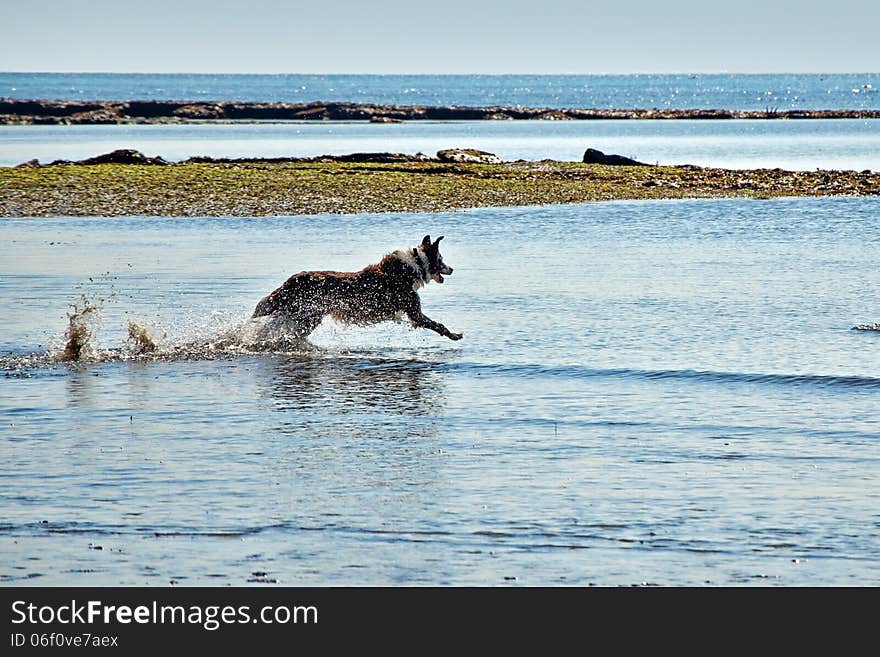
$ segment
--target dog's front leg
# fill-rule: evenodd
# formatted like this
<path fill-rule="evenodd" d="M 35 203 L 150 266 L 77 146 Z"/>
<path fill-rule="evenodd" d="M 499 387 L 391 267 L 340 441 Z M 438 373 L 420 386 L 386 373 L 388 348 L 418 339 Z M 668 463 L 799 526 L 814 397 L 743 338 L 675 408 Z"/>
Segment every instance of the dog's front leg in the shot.
<path fill-rule="evenodd" d="M 414 327 L 426 328 L 434 331 L 452 340 L 460 340 L 464 335 L 460 333 L 454 333 L 448 330 L 444 325 L 429 318 L 422 313 L 419 297 L 414 293 L 406 310 L 407 315 Z"/>

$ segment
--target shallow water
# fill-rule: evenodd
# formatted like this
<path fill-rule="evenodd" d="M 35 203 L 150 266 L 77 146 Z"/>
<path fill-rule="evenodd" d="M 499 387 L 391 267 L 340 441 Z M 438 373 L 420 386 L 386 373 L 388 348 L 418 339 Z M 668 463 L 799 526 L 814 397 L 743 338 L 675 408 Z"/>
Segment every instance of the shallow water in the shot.
<path fill-rule="evenodd" d="M 877 198 L 635 202 L 481 210 L 433 215 L 333 216 L 258 219 L 13 219 L 0 223 L 0 290 L 7 312 L 0 314 L 0 461 L 0 578 L 7 583 L 48 585 L 253 584 L 674 584 L 880 585 L 880 372 L 877 365 L 880 333 L 850 330 L 853 325 L 880 321 Z M 396 323 L 362 329 L 323 324 L 312 338 L 316 348 L 277 353 L 190 349 L 238 327 L 260 297 L 300 268 L 357 268 L 428 233 L 445 235 L 444 256 L 456 273 L 421 292 L 425 313 L 466 336 L 458 343 Z M 92 344 L 100 361 L 65 364 L 39 354 L 63 348 L 68 311 L 83 295 L 101 308 Z M 150 327 L 161 353 L 138 357 L 125 355 L 130 320 Z"/>
<path fill-rule="evenodd" d="M 749 168 L 880 170 L 880 120 L 822 120 L 800 120 L 550 121 L 408 122 L 403 124 L 319 123 L 190 125 L 0 126 L 0 166 L 13 166 L 36 157 L 44 163 L 59 159 L 77 160 L 122 148 L 133 148 L 174 161 L 198 155 L 217 157 L 300 157 L 368 151 L 434 154 L 442 148 L 469 147 L 490 151 L 505 159 L 580 161 L 588 146 L 650 163 Z"/>

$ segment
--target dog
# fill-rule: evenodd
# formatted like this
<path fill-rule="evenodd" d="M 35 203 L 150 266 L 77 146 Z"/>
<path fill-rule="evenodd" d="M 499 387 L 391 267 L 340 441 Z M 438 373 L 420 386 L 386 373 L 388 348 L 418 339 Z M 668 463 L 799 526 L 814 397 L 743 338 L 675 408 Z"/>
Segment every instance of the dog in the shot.
<path fill-rule="evenodd" d="M 429 234 L 425 235 L 418 247 L 397 250 L 384 256 L 379 263 L 370 265 L 357 272 L 305 271 L 291 276 L 278 288 L 258 302 L 252 317 L 283 316 L 292 325 L 297 337 L 306 338 L 327 315 L 343 323 L 366 325 L 392 320 L 405 313 L 414 327 L 430 329 L 452 340 L 460 340 L 464 335 L 455 333 L 423 314 L 418 290 L 432 280 L 442 284 L 445 276 L 453 274 L 453 268 L 445 264 L 438 248 L 443 235 L 432 242 Z"/>

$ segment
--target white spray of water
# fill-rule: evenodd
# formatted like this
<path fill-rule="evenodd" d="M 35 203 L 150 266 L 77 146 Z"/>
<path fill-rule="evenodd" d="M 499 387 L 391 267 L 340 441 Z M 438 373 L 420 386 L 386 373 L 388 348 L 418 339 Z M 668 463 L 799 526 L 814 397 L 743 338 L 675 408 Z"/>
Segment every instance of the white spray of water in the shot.
<path fill-rule="evenodd" d="M 97 348 L 96 332 L 101 320 L 102 300 L 95 304 L 83 294 L 67 314 L 68 324 L 63 339 L 63 347 L 50 349 L 43 357 L 37 355 L 3 358 L 11 361 L 3 369 L 16 369 L 15 360 L 26 359 L 32 365 L 62 362 L 70 363 L 137 360 L 165 360 L 214 358 L 253 353 L 273 353 L 298 354 L 314 351 L 314 347 L 298 334 L 296 325 L 288 319 L 280 316 L 254 318 L 230 317 L 228 313 L 215 313 L 207 320 L 201 320 L 174 338 L 169 339 L 168 332 L 153 323 L 135 319 L 128 320 L 126 342 L 122 347 Z"/>
<path fill-rule="evenodd" d="M 121 361 L 214 359 L 253 354 L 313 355 L 317 352 L 338 355 L 354 350 L 360 353 L 365 349 L 402 347 L 417 348 L 424 338 L 418 331 L 402 331 L 391 323 L 368 327 L 352 327 L 327 319 L 307 338 L 302 336 L 302 329 L 293 318 L 282 314 L 253 318 L 218 310 L 208 317 L 182 319 L 167 330 L 153 323 L 138 319 L 129 319 L 127 323 L 127 340 L 120 347 L 98 348 L 96 334 L 100 324 L 104 298 L 98 298 L 97 304 L 84 295 L 71 308 L 62 347 L 51 348 L 44 355 L 0 356 L 0 369 L 7 372 L 66 363 Z"/>
<path fill-rule="evenodd" d="M 83 294 L 78 302 L 71 304 L 71 312 L 67 312 L 68 322 L 63 351 L 60 355 L 60 360 L 69 361 L 79 361 L 88 359 L 94 356 L 95 350 L 92 343 L 95 326 L 99 318 L 100 307 L 92 304 Z"/>
<path fill-rule="evenodd" d="M 135 356 L 146 354 L 154 353 L 159 350 L 158 341 L 156 337 L 156 330 L 152 327 L 144 323 L 131 319 L 128 323 L 128 339 L 127 346 L 130 353 Z M 162 339 L 167 336 L 163 333 Z"/>

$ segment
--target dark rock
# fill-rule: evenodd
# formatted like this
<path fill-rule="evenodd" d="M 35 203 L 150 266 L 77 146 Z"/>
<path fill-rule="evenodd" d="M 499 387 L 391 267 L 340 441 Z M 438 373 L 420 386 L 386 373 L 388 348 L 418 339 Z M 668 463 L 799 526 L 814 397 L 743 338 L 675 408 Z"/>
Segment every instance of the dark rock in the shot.
<path fill-rule="evenodd" d="M 474 149 L 445 149 L 437 152 L 437 158 L 443 162 L 474 163 L 499 164 L 503 162 L 497 155 L 487 152 Z"/>
<path fill-rule="evenodd" d="M 71 122 L 69 117 L 65 116 L 33 116 L 31 123 L 34 125 L 70 125 Z"/>
<path fill-rule="evenodd" d="M 64 123 L 75 124 L 95 125 L 104 124 L 115 124 L 126 121 L 115 109 L 99 109 L 71 114 Z"/>
<path fill-rule="evenodd" d="M 119 149 L 109 153 L 86 159 L 79 161 L 79 164 L 89 165 L 96 164 L 131 164 L 154 165 L 166 165 L 170 163 L 160 157 L 148 157 L 136 150 L 130 149 Z"/>
<path fill-rule="evenodd" d="M 427 156 L 420 154 L 413 155 L 401 153 L 394 153 L 380 152 L 378 153 L 355 153 L 342 155 L 328 156 L 323 156 L 320 158 L 315 158 L 325 161 L 364 163 L 383 163 L 421 161 L 431 160 Z"/>
<path fill-rule="evenodd" d="M 294 116 L 296 119 L 311 120 L 329 120 L 330 118 L 327 112 L 327 108 L 323 106 L 317 107 L 308 107 L 301 110 L 295 111 Z"/>
<path fill-rule="evenodd" d="M 74 162 L 64 161 L 56 161 L 51 164 L 70 164 L 87 165 L 110 164 L 129 164 L 152 165 L 166 165 L 170 163 L 160 157 L 148 157 L 136 150 L 130 149 L 120 149 L 108 153 Z"/>
<path fill-rule="evenodd" d="M 620 155 L 612 154 L 606 154 L 596 149 L 588 148 L 585 152 L 583 158 L 583 163 L 619 166 L 651 166 L 649 165 Z"/>
<path fill-rule="evenodd" d="M 726 110 L 689 110 L 688 113 L 690 119 L 708 120 L 715 120 L 722 119 L 724 120 L 736 118 L 736 114 L 732 111 Z M 766 118 L 763 113 L 759 116 L 755 116 L 755 118 Z"/>
<path fill-rule="evenodd" d="M 340 102 L 279 103 L 261 102 L 191 101 L 93 101 L 35 100 L 0 98 L 0 124 L 11 125 L 33 123 L 160 123 L 175 119 L 179 121 L 228 119 L 241 120 L 370 120 L 377 116 L 403 120 L 427 120 L 568 119 L 590 120 L 621 119 L 767 119 L 768 111 L 758 110 L 683 109 L 644 109 L 535 108 L 498 106 L 478 107 L 363 104 Z M 847 119 L 880 119 L 880 109 L 832 110 L 781 110 L 772 114 L 773 118 L 811 119 L 822 118 Z"/>
<path fill-rule="evenodd" d="M 38 159 L 32 159 L 28 161 L 20 164 L 14 168 L 38 168 L 41 166 Z"/>
<path fill-rule="evenodd" d="M 102 101 L 89 102 L 54 100 L 25 100 L 2 98 L 0 102 L 0 114 L 8 114 L 61 117 L 79 113 L 102 109 L 110 104 Z"/>
<path fill-rule="evenodd" d="M 445 106 L 437 107 L 425 107 L 425 118 L 432 120 L 483 120 L 486 115 L 496 113 L 497 108 L 481 108 L 467 107 Z"/>
<path fill-rule="evenodd" d="M 339 162 L 358 163 L 391 163 L 431 161 L 433 159 L 422 153 L 410 154 L 382 152 L 374 153 L 357 153 L 338 155 L 323 155 L 315 157 L 284 157 L 262 158 L 257 157 L 243 158 L 218 158 L 207 156 L 193 156 L 182 162 L 184 164 L 201 163 L 224 164 L 250 164 L 295 163 Z"/>
<path fill-rule="evenodd" d="M 133 117 L 138 117 L 151 118 L 172 116 L 176 110 L 184 106 L 203 105 L 209 105 L 212 103 L 192 103 L 184 101 L 138 101 L 134 100 L 121 103 L 105 103 L 105 105 L 114 105 L 120 114 Z"/>

